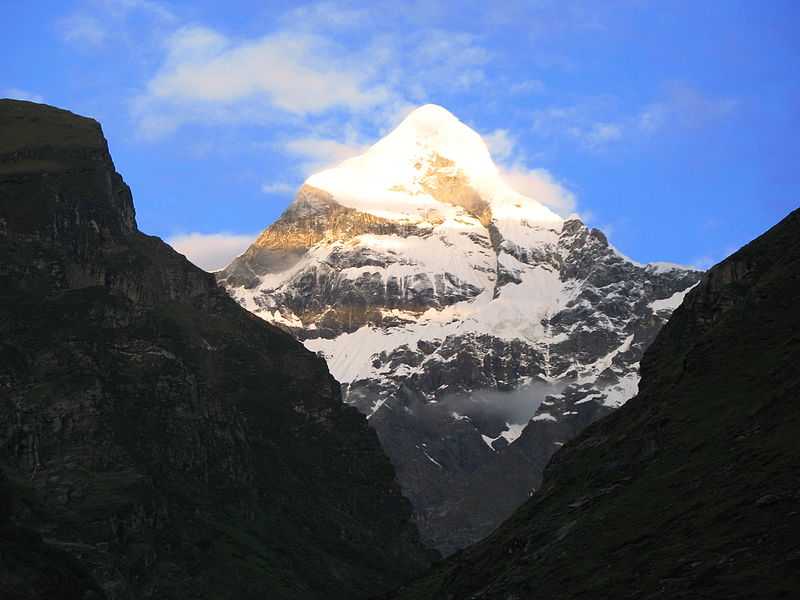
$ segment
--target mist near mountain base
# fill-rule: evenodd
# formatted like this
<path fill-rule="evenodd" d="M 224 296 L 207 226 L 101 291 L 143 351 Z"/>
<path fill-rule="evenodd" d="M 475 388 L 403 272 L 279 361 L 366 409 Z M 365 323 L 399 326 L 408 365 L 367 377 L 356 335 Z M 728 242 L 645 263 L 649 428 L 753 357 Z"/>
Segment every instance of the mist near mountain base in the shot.
<path fill-rule="evenodd" d="M 547 396 L 559 394 L 566 385 L 562 383 L 535 382 L 507 391 L 493 389 L 485 390 L 478 390 L 468 393 L 455 393 L 446 395 L 440 399 L 439 404 L 441 408 L 459 416 L 469 417 L 482 433 L 492 436 L 498 436 L 508 425 L 519 424 L 527 424 Z"/>

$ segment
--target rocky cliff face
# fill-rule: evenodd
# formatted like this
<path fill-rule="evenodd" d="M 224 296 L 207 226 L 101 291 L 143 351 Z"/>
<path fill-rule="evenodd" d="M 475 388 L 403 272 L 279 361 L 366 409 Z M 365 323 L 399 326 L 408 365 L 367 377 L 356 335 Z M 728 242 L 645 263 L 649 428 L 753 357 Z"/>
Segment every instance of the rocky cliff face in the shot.
<path fill-rule="evenodd" d="M 66 550 L 45 542 L 38 531 L 15 524 L 13 519 L 14 505 L 22 501 L 19 492 L 0 470 L 0 597 L 12 600 L 37 600 L 55 598 L 66 600 L 99 600 L 106 597 L 102 589 L 92 577 L 82 563 Z"/>
<path fill-rule="evenodd" d="M 391 465 L 362 414 L 341 402 L 340 388 L 323 361 L 286 334 L 244 311 L 217 286 L 213 277 L 192 265 L 159 240 L 137 231 L 130 191 L 116 172 L 98 123 L 54 108 L 17 101 L 0 101 L 0 364 L 0 458 L 17 498 L 1 522 L 24 531 L 35 530 L 46 544 L 31 543 L 18 556 L 35 573 L 42 552 L 59 552 L 80 560 L 87 572 L 62 569 L 79 590 L 114 599 L 165 598 L 354 598 L 370 596 L 400 582 L 429 563 L 429 555 L 419 544 L 408 501 L 402 496 Z M 38 597 L 18 591 L 6 528 L 1 536 L 0 596 Z"/>
<path fill-rule="evenodd" d="M 800 471 L 800 412 L 796 409 L 800 391 L 800 312 L 795 301 L 800 295 L 800 211 L 795 211 L 778 225 L 709 271 L 702 283 L 690 292 L 643 357 L 640 393 L 617 412 L 593 424 L 556 454 L 546 470 L 542 488 L 488 539 L 458 554 L 424 579 L 393 597 L 423 599 L 596 598 L 788 598 L 800 595 Z"/>
<path fill-rule="evenodd" d="M 578 218 L 562 219 L 533 199 L 514 192 L 502 180 L 480 136 L 441 107 L 427 105 L 412 113 L 400 126 L 363 155 L 309 178 L 281 219 L 266 229 L 251 247 L 217 276 L 231 295 L 252 312 L 288 330 L 326 358 L 335 377 L 344 384 L 344 399 L 367 415 L 394 464 L 425 539 L 446 553 L 471 543 L 488 533 L 539 485 L 542 469 L 553 452 L 590 422 L 620 406 L 636 392 L 640 356 L 687 290 L 701 278 L 699 272 L 667 264 L 640 265 L 616 252 L 599 230 L 587 228 Z"/>

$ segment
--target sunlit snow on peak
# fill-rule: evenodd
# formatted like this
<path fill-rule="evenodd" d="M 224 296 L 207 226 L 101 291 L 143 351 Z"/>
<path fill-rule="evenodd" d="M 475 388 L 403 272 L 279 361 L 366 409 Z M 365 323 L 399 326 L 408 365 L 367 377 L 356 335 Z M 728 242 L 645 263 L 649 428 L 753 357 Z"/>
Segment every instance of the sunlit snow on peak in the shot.
<path fill-rule="evenodd" d="M 335 167 L 313 175 L 305 183 L 328 192 L 341 204 L 388 219 L 418 222 L 433 208 L 446 217 L 454 218 L 461 210 L 431 195 L 431 181 L 438 181 L 445 185 L 461 185 L 474 191 L 481 200 L 488 205 L 494 218 L 500 220 L 513 219 L 559 227 L 562 219 L 535 199 L 526 197 L 513 190 L 502 178 L 485 142 L 479 134 L 440 105 L 426 104 L 411 112 L 396 128 L 361 155 L 347 160 Z"/>

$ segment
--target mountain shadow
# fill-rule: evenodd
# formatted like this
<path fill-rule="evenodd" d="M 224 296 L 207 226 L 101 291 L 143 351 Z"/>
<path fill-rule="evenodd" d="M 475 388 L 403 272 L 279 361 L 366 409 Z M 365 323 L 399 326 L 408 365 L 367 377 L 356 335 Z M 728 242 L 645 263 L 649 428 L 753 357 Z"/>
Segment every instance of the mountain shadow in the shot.
<path fill-rule="evenodd" d="M 288 335 L 242 309 L 206 274 L 160 240 L 137 230 L 131 192 L 115 169 L 98 122 L 56 108 L 5 99 L 0 102 L 0 463 L 7 476 L 0 536 L 0 595 L 4 598 L 52 598 L 52 589 L 74 589 L 76 598 L 276 599 L 363 598 L 395 587 L 430 564 L 430 553 L 420 544 L 408 501 L 401 495 L 393 469 L 363 416 L 341 402 L 340 388 L 323 361 Z"/>
<path fill-rule="evenodd" d="M 555 455 L 546 469 L 542 488 L 487 539 L 457 554 L 431 571 L 426 577 L 391 596 L 396 599 L 479 599 L 570 598 L 727 599 L 800 597 L 800 308 L 800 210 L 796 210 L 772 229 L 711 269 L 675 312 L 642 358 L 640 394 L 614 413 L 592 425 Z"/>

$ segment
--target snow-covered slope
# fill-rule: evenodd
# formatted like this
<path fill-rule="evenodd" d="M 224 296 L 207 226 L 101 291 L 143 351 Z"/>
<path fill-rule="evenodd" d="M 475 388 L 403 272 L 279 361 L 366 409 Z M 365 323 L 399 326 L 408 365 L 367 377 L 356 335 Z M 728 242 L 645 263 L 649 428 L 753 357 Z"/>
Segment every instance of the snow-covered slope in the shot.
<path fill-rule="evenodd" d="M 397 128 L 362 155 L 345 161 L 338 166 L 311 176 L 306 184 L 330 192 L 340 204 L 381 217 L 418 223 L 427 221 L 428 210 L 440 211 L 454 218 L 458 212 L 446 205 L 448 201 L 437 194 L 445 186 L 456 184 L 471 191 L 490 204 L 495 212 L 502 207 L 505 217 L 525 218 L 533 222 L 557 223 L 562 220 L 546 207 L 514 191 L 502 180 L 483 139 L 444 108 L 430 103 L 415 110 Z"/>
<path fill-rule="evenodd" d="M 637 391 L 639 357 L 689 287 L 699 281 L 699 272 L 663 263 L 640 265 L 611 248 L 603 234 L 574 219 L 564 220 L 539 202 L 515 192 L 503 181 L 481 137 L 442 107 L 426 105 L 411 113 L 396 129 L 361 155 L 309 178 L 285 213 L 218 277 L 229 293 L 252 312 L 297 334 L 309 348 L 325 355 L 334 376 L 342 383 L 346 399 L 368 415 L 398 471 L 398 476 L 414 505 L 423 536 L 446 552 L 486 534 L 537 485 L 544 465 L 556 448 L 593 420 L 622 404 Z"/>

